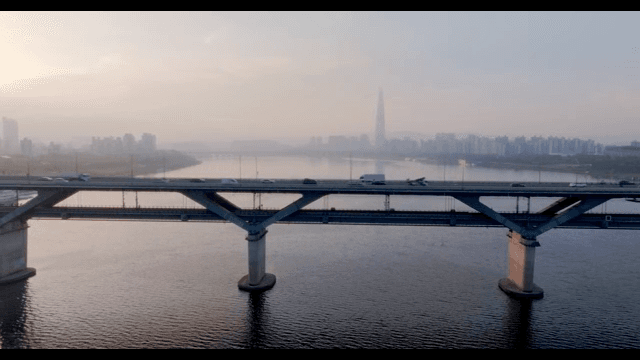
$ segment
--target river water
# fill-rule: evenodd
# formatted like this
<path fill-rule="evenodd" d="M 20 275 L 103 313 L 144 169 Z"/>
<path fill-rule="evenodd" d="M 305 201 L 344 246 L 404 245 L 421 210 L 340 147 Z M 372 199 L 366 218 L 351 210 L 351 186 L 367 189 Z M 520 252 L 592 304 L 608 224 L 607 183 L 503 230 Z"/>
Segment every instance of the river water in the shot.
<path fill-rule="evenodd" d="M 267 271 L 277 276 L 275 288 L 257 295 L 239 291 L 236 282 L 248 272 L 246 234 L 233 224 L 223 223 L 29 220 L 28 266 L 36 268 L 37 275 L 23 282 L 0 287 L 0 343 L 2 348 L 640 348 L 640 263 L 640 232 L 623 230 L 552 230 L 537 238 L 542 246 L 536 249 L 535 282 L 546 292 L 543 300 L 512 300 L 498 288 L 498 281 L 507 275 L 506 228 L 416 227 L 275 224 L 267 234 Z M 209 159 L 194 167 L 168 172 L 166 177 L 303 178 L 355 179 L 364 173 L 384 171 L 388 179 L 425 178 L 437 180 L 556 181 L 575 182 L 576 175 L 531 171 L 513 171 L 470 167 L 425 165 L 410 161 L 379 162 L 363 159 L 338 159 L 295 157 L 223 157 Z M 63 202 L 72 205 L 163 206 L 198 206 L 178 194 L 116 193 L 82 193 Z M 384 196 L 334 196 L 316 201 L 310 208 L 383 209 Z M 466 209 L 461 204 L 446 198 L 391 197 L 391 206 L 396 209 Z M 256 199 L 251 195 L 222 195 L 244 207 L 280 208 L 297 197 L 265 194 Z M 638 204 L 614 199 L 592 211 L 639 212 Z M 486 199 L 494 208 L 515 209 L 516 199 Z M 547 205 L 552 199 L 517 204 L 521 211 L 530 205 L 532 212 Z M 578 181 L 594 181 L 581 175 Z"/>

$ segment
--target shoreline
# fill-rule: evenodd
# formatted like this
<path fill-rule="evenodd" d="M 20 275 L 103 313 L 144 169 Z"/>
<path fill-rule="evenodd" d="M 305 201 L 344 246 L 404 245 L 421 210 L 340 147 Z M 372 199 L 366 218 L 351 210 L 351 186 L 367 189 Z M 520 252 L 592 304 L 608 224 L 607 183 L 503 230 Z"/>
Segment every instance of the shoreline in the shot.
<path fill-rule="evenodd" d="M 35 157 L 28 157 L 21 155 L 6 155 L 0 156 L 0 174 L 4 175 L 21 176 L 27 175 L 34 176 L 48 176 L 53 177 L 65 173 L 87 173 L 94 176 L 136 176 L 158 174 L 164 171 L 171 171 L 200 164 L 203 162 L 189 155 L 175 151 L 157 151 L 152 153 L 142 154 L 97 155 L 88 153 L 66 154 L 48 154 Z"/>

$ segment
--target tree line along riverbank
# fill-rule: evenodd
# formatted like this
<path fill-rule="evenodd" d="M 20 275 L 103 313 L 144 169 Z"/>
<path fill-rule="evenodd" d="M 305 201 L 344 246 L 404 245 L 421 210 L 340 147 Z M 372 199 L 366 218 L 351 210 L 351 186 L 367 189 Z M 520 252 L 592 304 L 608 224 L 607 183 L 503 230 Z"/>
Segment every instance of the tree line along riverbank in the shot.
<path fill-rule="evenodd" d="M 22 176 L 26 175 L 37 176 L 54 176 L 58 174 L 72 172 L 88 173 L 93 176 L 132 176 L 149 175 L 196 165 L 202 162 L 191 156 L 174 150 L 164 150 L 141 154 L 115 154 L 104 155 L 88 153 L 81 153 L 49 154 L 31 157 L 20 155 L 0 155 L 0 174 L 5 175 Z"/>

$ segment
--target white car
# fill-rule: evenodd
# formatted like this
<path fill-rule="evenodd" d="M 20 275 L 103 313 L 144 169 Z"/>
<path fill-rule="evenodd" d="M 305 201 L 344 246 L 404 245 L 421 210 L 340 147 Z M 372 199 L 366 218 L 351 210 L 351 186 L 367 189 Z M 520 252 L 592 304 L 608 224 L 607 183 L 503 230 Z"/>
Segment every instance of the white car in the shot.
<path fill-rule="evenodd" d="M 49 177 L 42 177 L 38 180 L 43 181 L 53 181 L 53 178 Z"/>
<path fill-rule="evenodd" d="M 55 178 L 54 180 L 55 182 L 59 182 L 68 183 L 69 181 L 63 178 Z"/>
<path fill-rule="evenodd" d="M 570 183 L 569 187 L 585 187 L 588 186 L 584 183 Z"/>
<path fill-rule="evenodd" d="M 275 183 L 275 180 L 269 179 L 265 179 L 261 180 L 261 183 L 268 183 L 270 184 Z"/>

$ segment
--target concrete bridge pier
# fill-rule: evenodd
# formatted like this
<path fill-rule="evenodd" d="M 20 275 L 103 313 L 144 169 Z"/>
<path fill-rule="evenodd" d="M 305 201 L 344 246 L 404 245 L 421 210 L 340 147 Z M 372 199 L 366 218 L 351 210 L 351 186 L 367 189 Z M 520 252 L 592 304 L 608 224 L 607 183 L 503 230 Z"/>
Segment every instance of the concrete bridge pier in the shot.
<path fill-rule="evenodd" d="M 27 223 L 18 220 L 7 223 L 0 228 L 0 285 L 20 281 L 32 276 L 36 275 L 36 269 L 27 267 Z"/>
<path fill-rule="evenodd" d="M 275 275 L 266 272 L 266 236 L 267 230 L 264 229 L 259 232 L 249 232 L 246 239 L 248 243 L 248 257 L 249 273 L 240 279 L 238 283 L 239 289 L 246 291 L 264 291 L 270 289 L 275 285 L 276 279 Z"/>
<path fill-rule="evenodd" d="M 543 290 L 533 283 L 535 256 L 535 248 L 540 246 L 539 242 L 534 239 L 528 239 L 510 229 L 507 234 L 508 242 L 508 264 L 509 268 L 508 273 L 508 277 L 499 280 L 499 288 L 509 295 L 518 298 L 528 298 L 539 299 L 543 297 Z"/>

